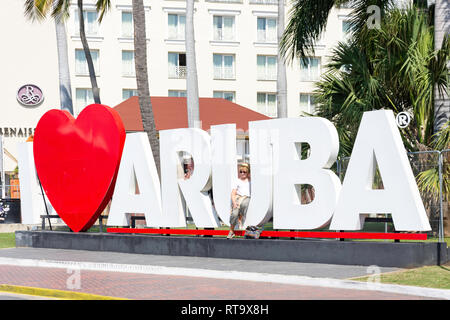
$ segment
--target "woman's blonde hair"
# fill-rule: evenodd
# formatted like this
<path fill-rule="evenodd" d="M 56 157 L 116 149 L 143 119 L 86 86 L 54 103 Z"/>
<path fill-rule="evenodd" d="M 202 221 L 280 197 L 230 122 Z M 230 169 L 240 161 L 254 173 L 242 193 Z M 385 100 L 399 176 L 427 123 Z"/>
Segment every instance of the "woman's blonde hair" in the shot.
<path fill-rule="evenodd" d="M 238 169 L 239 168 L 243 167 L 247 169 L 248 173 L 250 173 L 250 167 L 248 163 L 239 163 L 238 165 Z"/>

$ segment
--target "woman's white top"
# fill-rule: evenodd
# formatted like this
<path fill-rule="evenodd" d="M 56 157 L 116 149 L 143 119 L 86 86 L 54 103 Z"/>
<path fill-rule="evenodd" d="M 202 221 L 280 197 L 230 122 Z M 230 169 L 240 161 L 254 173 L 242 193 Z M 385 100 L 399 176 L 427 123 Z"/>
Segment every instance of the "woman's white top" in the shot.
<path fill-rule="evenodd" d="M 248 179 L 242 180 L 238 178 L 237 178 L 233 187 L 233 189 L 236 189 L 236 194 L 240 196 L 245 196 L 250 197 L 250 182 Z"/>

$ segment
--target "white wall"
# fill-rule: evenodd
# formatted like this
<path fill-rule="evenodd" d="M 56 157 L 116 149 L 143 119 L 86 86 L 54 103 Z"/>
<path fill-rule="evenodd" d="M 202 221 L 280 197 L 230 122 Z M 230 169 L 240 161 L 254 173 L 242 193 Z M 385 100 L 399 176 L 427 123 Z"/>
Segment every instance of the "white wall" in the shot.
<path fill-rule="evenodd" d="M 55 28 L 53 22 L 35 23 L 26 20 L 23 14 L 23 1 L 8 0 L 4 8 L 0 12 L 0 16 L 2 48 L 0 55 L 0 94 L 1 98 L 0 107 L 0 127 L 15 127 L 19 128 L 30 127 L 34 128 L 42 114 L 49 109 L 59 107 L 59 97 L 58 74 Z M 37 107 L 24 107 L 16 99 L 17 91 L 21 86 L 29 83 L 37 85 L 42 89 L 45 98 L 42 104 Z M 17 155 L 16 143 L 25 141 L 27 137 L 5 137 L 5 148 L 14 155 Z M 5 169 L 9 171 L 14 170 L 17 164 L 5 155 Z"/>

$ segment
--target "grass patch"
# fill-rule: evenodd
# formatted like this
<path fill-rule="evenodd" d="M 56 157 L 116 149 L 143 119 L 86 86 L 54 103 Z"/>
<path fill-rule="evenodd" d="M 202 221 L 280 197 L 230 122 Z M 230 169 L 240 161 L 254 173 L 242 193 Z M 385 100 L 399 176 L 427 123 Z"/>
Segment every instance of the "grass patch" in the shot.
<path fill-rule="evenodd" d="M 427 266 L 414 269 L 404 270 L 380 275 L 380 282 L 392 284 L 416 286 L 443 289 L 450 289 L 450 263 L 442 266 Z M 354 279 L 351 280 L 364 281 L 368 281 L 369 276 Z"/>
<path fill-rule="evenodd" d="M 16 246 L 15 239 L 15 233 L 0 233 L 0 249 L 3 248 L 9 248 L 14 247 Z"/>

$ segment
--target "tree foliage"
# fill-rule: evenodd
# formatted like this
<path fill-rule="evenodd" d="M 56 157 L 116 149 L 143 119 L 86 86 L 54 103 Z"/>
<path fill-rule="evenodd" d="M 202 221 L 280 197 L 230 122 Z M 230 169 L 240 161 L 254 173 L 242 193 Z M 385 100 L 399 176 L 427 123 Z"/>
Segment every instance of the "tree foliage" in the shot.
<path fill-rule="evenodd" d="M 450 45 L 448 38 L 440 50 L 434 50 L 433 31 L 426 12 L 411 8 L 406 10 L 391 9 L 382 20 L 380 29 L 370 29 L 364 26 L 358 38 L 354 36 L 347 42 L 340 42 L 332 52 L 331 60 L 323 77 L 317 84 L 317 115 L 331 120 L 338 129 L 341 145 L 341 156 L 349 156 L 363 112 L 372 110 L 391 109 L 396 113 L 406 111 L 413 115 L 412 123 L 401 131 L 406 148 L 410 151 L 427 150 L 433 147 L 433 140 L 439 136 L 433 136 L 434 112 L 434 86 L 438 87 L 441 93 L 448 89 L 448 70 L 445 63 L 450 57 Z"/>
<path fill-rule="evenodd" d="M 292 7 L 289 13 L 289 21 L 280 44 L 280 52 L 287 60 L 292 62 L 294 57 L 304 58 L 314 54 L 314 47 L 320 36 L 325 30 L 329 14 L 334 6 L 339 6 L 349 1 L 347 0 L 293 0 Z M 381 19 L 387 10 L 393 7 L 395 0 L 351 0 L 352 10 L 349 15 L 354 35 L 357 39 L 364 37 L 366 23 L 371 14 L 367 12 L 367 8 L 372 5 L 376 5 L 380 10 Z"/>

